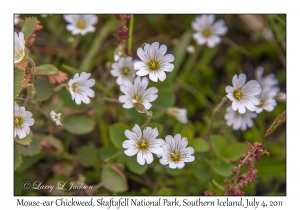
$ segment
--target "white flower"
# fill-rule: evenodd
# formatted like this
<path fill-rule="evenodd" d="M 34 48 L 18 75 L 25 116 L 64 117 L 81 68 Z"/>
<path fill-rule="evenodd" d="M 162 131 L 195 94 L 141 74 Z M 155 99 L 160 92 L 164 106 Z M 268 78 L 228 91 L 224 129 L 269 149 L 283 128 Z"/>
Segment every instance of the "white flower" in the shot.
<path fill-rule="evenodd" d="M 252 118 L 256 118 L 257 116 L 257 114 L 248 110 L 243 114 L 241 114 L 237 111 L 234 111 L 231 106 L 229 106 L 226 111 L 225 118 L 227 122 L 225 123 L 229 126 L 232 126 L 234 130 L 239 130 L 245 131 L 249 126 L 249 128 L 253 126 L 253 122 Z"/>
<path fill-rule="evenodd" d="M 276 92 L 269 88 L 264 88 L 261 93 L 258 97 L 260 100 L 260 104 L 256 106 L 256 113 L 260 113 L 264 110 L 271 112 L 277 104 L 275 100 Z"/>
<path fill-rule="evenodd" d="M 119 59 L 119 61 L 112 64 L 112 68 L 111 73 L 114 77 L 118 77 L 116 81 L 117 84 L 120 85 L 124 84 L 126 82 L 131 82 L 134 80 L 136 71 L 133 68 L 133 64 L 132 57 L 128 57 L 124 58 L 123 57 Z"/>
<path fill-rule="evenodd" d="M 246 112 L 246 108 L 250 110 L 251 111 L 255 111 L 256 109 L 256 105 L 260 105 L 260 101 L 257 96 L 261 93 L 261 88 L 259 84 L 256 80 L 252 80 L 248 82 L 245 85 L 246 79 L 246 75 L 244 74 L 240 74 L 238 78 L 236 74 L 232 80 L 233 87 L 231 86 L 227 86 L 226 88 L 227 96 L 232 102 L 232 108 L 235 112 L 237 110 L 242 114 Z"/>
<path fill-rule="evenodd" d="M 19 16 L 21 15 L 19 14 L 15 14 L 14 17 L 14 25 L 18 24 L 20 20 Z"/>
<path fill-rule="evenodd" d="M 214 15 L 204 15 L 200 16 L 197 16 L 193 22 L 192 20 L 192 28 L 196 31 L 193 35 L 193 39 L 194 38 L 198 45 L 203 45 L 206 43 L 208 47 L 212 48 L 214 47 L 222 41 L 220 40 L 222 40 L 220 36 L 226 34 L 228 29 L 222 19 L 217 21 L 213 24 L 215 17 Z"/>
<path fill-rule="evenodd" d="M 24 34 L 21 32 L 19 32 L 19 37 L 15 31 L 14 36 L 14 63 L 18 63 L 22 61 L 25 56 L 25 45 Z"/>
<path fill-rule="evenodd" d="M 95 80 L 94 79 L 90 79 L 88 80 L 91 74 L 90 73 L 82 72 L 80 75 L 80 77 L 78 73 L 75 74 L 73 79 L 70 79 L 68 83 L 68 87 L 72 97 L 72 100 L 76 99 L 75 100 L 76 104 L 81 104 L 81 101 L 86 104 L 90 103 L 90 98 L 88 97 L 94 97 L 95 93 L 90 87 L 91 87 L 95 84 Z"/>
<path fill-rule="evenodd" d="M 153 161 L 153 157 L 152 153 L 157 154 L 163 153 L 162 152 L 162 147 L 165 143 L 166 142 L 161 139 L 156 139 L 158 135 L 158 131 L 157 128 L 151 129 L 153 128 L 147 127 L 142 132 L 139 126 L 135 125 L 132 130 L 133 131 L 127 130 L 125 132 L 125 136 L 130 140 L 125 140 L 122 145 L 126 150 L 123 152 L 128 156 L 132 156 L 136 154 L 137 154 L 137 161 L 140 165 L 144 165 L 145 163 L 149 164 Z"/>
<path fill-rule="evenodd" d="M 14 136 L 15 138 L 18 134 L 18 137 L 21 139 L 25 137 L 26 135 L 30 133 L 30 130 L 29 126 L 32 126 L 34 123 L 34 119 L 30 117 L 32 117 L 32 113 L 28 111 L 27 110 L 26 112 L 24 107 L 19 107 L 19 105 L 17 104 L 15 104 L 14 109 Z"/>
<path fill-rule="evenodd" d="M 188 122 L 187 115 L 187 109 L 181 108 L 171 107 L 167 109 L 167 114 L 169 114 L 171 116 L 175 118 L 180 122 L 184 124 Z"/>
<path fill-rule="evenodd" d="M 257 67 L 255 71 L 255 77 L 256 79 L 259 83 L 262 89 L 269 88 L 276 93 L 278 93 L 279 92 L 278 81 L 275 76 L 274 74 L 270 74 L 264 77 L 263 78 L 264 68 L 260 66 L 261 67 Z"/>
<path fill-rule="evenodd" d="M 134 80 L 134 84 L 130 82 L 120 86 L 120 90 L 126 95 L 121 95 L 119 98 L 119 102 L 124 103 L 123 106 L 124 108 L 129 109 L 133 107 L 133 103 L 138 103 L 143 104 L 143 105 L 147 110 L 151 108 L 151 106 L 152 106 L 150 102 L 154 101 L 158 97 L 157 92 L 158 94 L 158 89 L 155 87 L 151 87 L 147 89 L 146 89 L 148 85 L 148 78 L 146 77 L 140 78 L 142 77 L 138 77 Z"/>
<path fill-rule="evenodd" d="M 61 117 L 61 113 L 56 114 L 53 110 L 50 112 L 50 116 L 53 122 L 55 122 L 57 126 L 60 125 L 62 125 L 60 121 Z"/>
<path fill-rule="evenodd" d="M 166 78 L 166 74 L 165 71 L 168 72 L 172 72 L 175 66 L 171 63 L 169 63 L 174 61 L 174 55 L 170 54 L 165 55 L 165 54 L 167 50 L 167 46 L 162 44 L 159 48 L 159 42 L 155 42 L 150 45 L 151 44 L 145 44 L 144 48 L 138 48 L 137 53 L 137 54 L 142 61 L 138 61 L 134 63 L 134 67 L 136 71 L 137 70 L 136 74 L 140 76 L 145 76 L 149 74 L 150 81 L 151 80 L 157 83 L 158 79 L 163 82 Z"/>
<path fill-rule="evenodd" d="M 173 137 L 169 135 L 167 136 L 166 137 L 166 144 L 162 147 L 163 151 L 160 156 L 161 156 L 160 162 L 163 166 L 169 164 L 169 167 L 173 169 L 177 168 L 180 169 L 184 167 L 186 161 L 187 162 L 191 162 L 195 160 L 195 157 L 191 155 L 194 153 L 194 149 L 191 147 L 186 147 L 188 143 L 187 139 L 188 138 L 184 137 L 182 139 L 180 134 L 176 134 L 173 139 Z"/>
<path fill-rule="evenodd" d="M 79 34 L 84 35 L 89 32 L 94 32 L 95 30 L 95 29 L 94 25 L 98 22 L 98 18 L 97 15 L 84 15 L 81 14 L 77 15 L 65 15 L 63 16 L 64 18 L 69 24 L 67 24 L 66 28 L 69 32 L 70 30 L 72 34 L 75 35 Z"/>

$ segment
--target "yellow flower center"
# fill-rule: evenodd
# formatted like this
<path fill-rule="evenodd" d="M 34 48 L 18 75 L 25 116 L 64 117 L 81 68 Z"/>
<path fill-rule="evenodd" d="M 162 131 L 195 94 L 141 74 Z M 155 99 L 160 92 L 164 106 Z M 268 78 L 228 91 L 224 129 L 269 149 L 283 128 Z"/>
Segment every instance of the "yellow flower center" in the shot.
<path fill-rule="evenodd" d="M 171 158 L 173 162 L 177 162 L 181 160 L 181 155 L 178 153 L 172 153 L 170 154 L 170 158 Z"/>
<path fill-rule="evenodd" d="M 122 67 L 121 70 L 121 74 L 126 77 L 128 76 L 131 71 L 131 69 L 130 68 L 126 66 L 127 67 Z"/>
<path fill-rule="evenodd" d="M 78 84 L 77 83 L 73 83 L 71 86 L 72 91 L 75 92 L 78 90 Z"/>
<path fill-rule="evenodd" d="M 23 118 L 19 116 L 15 116 L 14 119 L 14 127 L 15 127 L 19 128 L 23 123 Z"/>
<path fill-rule="evenodd" d="M 155 71 L 159 70 L 160 66 L 160 63 L 156 60 L 153 59 L 151 60 L 147 63 L 147 65 L 150 71 Z"/>
<path fill-rule="evenodd" d="M 261 100 L 259 105 L 256 106 L 259 108 L 263 108 L 264 104 L 263 100 L 262 102 Z"/>
<path fill-rule="evenodd" d="M 81 20 L 80 20 L 76 23 L 76 27 L 80 29 L 85 29 L 87 25 L 85 21 Z"/>
<path fill-rule="evenodd" d="M 142 103 L 142 96 L 140 95 L 134 95 L 132 99 L 136 101 L 138 103 Z"/>
<path fill-rule="evenodd" d="M 234 90 L 233 95 L 236 99 L 240 100 L 242 98 L 244 94 L 242 90 L 240 89 L 236 89 L 238 90 Z"/>
<path fill-rule="evenodd" d="M 207 38 L 211 36 L 212 34 L 212 32 L 210 28 L 206 28 L 202 31 L 202 35 Z"/>
<path fill-rule="evenodd" d="M 22 61 L 21 60 L 24 56 L 24 51 L 21 49 L 17 50 L 14 50 L 14 60 L 18 62 Z"/>
<path fill-rule="evenodd" d="M 149 148 L 149 144 L 148 140 L 142 139 L 137 143 L 137 145 L 138 149 L 143 151 L 148 149 Z"/>

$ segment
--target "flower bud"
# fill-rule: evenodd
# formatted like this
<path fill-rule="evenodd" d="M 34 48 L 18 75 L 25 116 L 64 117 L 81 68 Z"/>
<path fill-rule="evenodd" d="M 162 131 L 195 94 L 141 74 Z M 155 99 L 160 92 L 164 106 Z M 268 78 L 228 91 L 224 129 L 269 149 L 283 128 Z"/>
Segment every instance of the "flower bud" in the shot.
<path fill-rule="evenodd" d="M 145 113 L 146 111 L 146 109 L 142 103 L 140 103 L 133 99 L 132 101 L 133 105 L 137 111 L 141 113 Z"/>
<path fill-rule="evenodd" d="M 187 110 L 183 108 L 182 108 L 171 107 L 167 109 L 167 114 L 175 118 L 180 122 L 184 124 L 186 124 L 188 122 L 187 115 Z"/>

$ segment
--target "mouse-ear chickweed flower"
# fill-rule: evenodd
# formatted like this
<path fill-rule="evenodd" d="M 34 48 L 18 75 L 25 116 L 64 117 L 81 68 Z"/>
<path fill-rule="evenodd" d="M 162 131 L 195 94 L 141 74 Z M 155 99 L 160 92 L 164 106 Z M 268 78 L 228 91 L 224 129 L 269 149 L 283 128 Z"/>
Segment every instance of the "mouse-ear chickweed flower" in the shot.
<path fill-rule="evenodd" d="M 196 31 L 193 35 L 194 40 L 196 41 L 198 45 L 203 45 L 206 43 L 208 47 L 212 48 L 214 47 L 222 41 L 221 36 L 226 34 L 228 29 L 222 19 L 217 21 L 214 24 L 215 16 L 213 15 L 204 15 L 200 16 L 197 16 L 193 22 L 192 20 L 192 28 Z"/>
<path fill-rule="evenodd" d="M 235 111 L 239 110 L 237 111 L 242 114 L 246 112 L 246 108 L 251 111 L 255 111 L 256 109 L 256 105 L 260 105 L 260 101 L 257 96 L 261 93 L 261 88 L 259 84 L 256 80 L 252 80 L 246 83 L 246 75 L 244 74 L 240 74 L 239 77 L 235 75 L 232 80 L 233 87 L 231 86 L 227 86 L 226 88 L 227 96 L 232 102 L 232 109 Z"/>
<path fill-rule="evenodd" d="M 63 16 L 64 18 L 69 24 L 66 25 L 66 29 L 72 33 L 73 35 L 77 35 L 79 34 L 84 35 L 90 32 L 94 32 L 95 30 L 95 29 L 94 25 L 98 22 L 98 18 L 97 15 L 87 15 L 79 14 L 77 15 L 65 15 Z"/>
<path fill-rule="evenodd" d="M 56 114 L 54 111 L 51 111 L 50 114 L 51 120 L 56 123 L 57 127 L 58 125 L 62 125 L 60 121 L 61 117 L 61 113 Z"/>
<path fill-rule="evenodd" d="M 174 68 L 174 64 L 170 63 L 174 61 L 174 55 L 170 54 L 165 55 L 165 54 L 167 50 L 167 46 L 162 44 L 159 48 L 159 42 L 155 42 L 150 45 L 151 44 L 145 44 L 143 48 L 138 48 L 137 53 L 137 54 L 141 60 L 134 63 L 134 67 L 136 71 L 137 70 L 136 74 L 139 76 L 145 76 L 149 74 L 149 79 L 155 82 L 159 81 L 157 80 L 164 81 L 166 78 L 166 73 L 164 72 L 172 72 Z"/>
<path fill-rule="evenodd" d="M 260 100 L 260 104 L 256 106 L 256 113 L 260 113 L 264 110 L 270 112 L 272 111 L 277 104 L 275 99 L 276 93 L 275 91 L 269 88 L 264 88 L 261 93 L 258 97 Z"/>
<path fill-rule="evenodd" d="M 25 45 L 24 34 L 21 32 L 19 32 L 19 37 L 18 35 L 15 31 L 14 36 L 14 63 L 18 63 L 22 62 L 24 58 L 26 53 L 25 50 Z"/>
<path fill-rule="evenodd" d="M 181 108 L 171 107 L 167 109 L 167 114 L 175 118 L 180 122 L 184 124 L 188 122 L 187 115 L 187 109 Z"/>
<path fill-rule="evenodd" d="M 256 68 L 255 73 L 255 77 L 258 82 L 260 85 L 262 89 L 268 88 L 277 93 L 279 92 L 278 81 L 275 76 L 274 74 L 270 74 L 264 77 L 263 78 L 264 68 L 261 66 L 260 66 Z"/>
<path fill-rule="evenodd" d="M 156 139 L 158 135 L 158 131 L 157 128 L 151 129 L 153 128 L 147 127 L 142 131 L 140 127 L 137 125 L 135 125 L 132 130 L 133 131 L 127 130 L 125 131 L 125 135 L 128 139 L 123 142 L 122 146 L 126 149 L 124 152 L 127 156 L 132 156 L 136 154 L 137 154 L 137 161 L 140 165 L 144 165 L 145 163 L 149 164 L 153 162 L 153 157 L 152 153 L 157 154 L 163 153 L 162 152 L 162 147 L 165 143 L 165 141 L 161 139 Z"/>
<path fill-rule="evenodd" d="M 234 111 L 230 105 L 229 107 L 227 107 L 225 116 L 226 124 L 229 126 L 233 126 L 231 127 L 235 130 L 240 130 L 244 131 L 248 128 L 247 127 L 249 128 L 253 126 L 253 122 L 252 118 L 256 118 L 257 116 L 257 114 L 248 110 L 243 114 L 241 114 L 237 111 Z"/>
<path fill-rule="evenodd" d="M 117 77 L 116 83 L 119 85 L 121 85 L 125 83 L 126 82 L 131 82 L 134 80 L 136 73 L 133 67 L 133 64 L 132 57 L 125 57 L 127 58 L 121 57 L 118 62 L 113 63 L 112 66 L 111 74 L 115 77 Z"/>
<path fill-rule="evenodd" d="M 125 84 L 120 86 L 120 90 L 126 95 L 122 95 L 119 97 L 119 101 L 125 104 L 123 104 L 123 108 L 129 109 L 133 107 L 135 105 L 132 103 L 136 103 L 143 104 L 146 110 L 150 109 L 152 105 L 150 102 L 154 101 L 158 97 L 157 92 L 158 94 L 158 89 L 155 87 L 151 87 L 147 89 L 148 83 L 149 82 L 147 77 L 137 77 L 134 81 L 134 83 L 128 82 Z"/>
<path fill-rule="evenodd" d="M 26 135 L 30 133 L 30 129 L 29 126 L 31 126 L 34 124 L 34 120 L 32 117 L 32 113 L 28 111 L 26 111 L 24 107 L 19 107 L 18 103 L 17 105 L 16 103 L 14 106 L 14 136 L 15 138 L 18 134 L 18 137 L 21 139 L 25 137 Z"/>
<path fill-rule="evenodd" d="M 169 164 L 169 167 L 173 169 L 177 168 L 180 169 L 184 167 L 185 166 L 185 162 L 191 162 L 195 160 L 195 157 L 191 155 L 194 153 L 194 149 L 191 147 L 187 147 L 188 143 L 187 139 L 188 138 L 184 137 L 182 139 L 180 134 L 175 134 L 174 138 L 170 135 L 166 136 L 166 143 L 163 147 L 163 152 L 158 156 L 161 156 L 160 162 L 163 166 Z"/>
<path fill-rule="evenodd" d="M 91 87 L 95 84 L 95 80 L 93 79 L 87 79 L 89 78 L 91 74 L 90 73 L 82 72 L 80 75 L 80 77 L 78 73 L 75 74 L 73 79 L 70 79 L 67 86 L 70 93 L 71 93 L 72 99 L 73 100 L 75 99 L 76 104 L 81 104 L 81 101 L 86 104 L 89 104 L 90 102 L 90 98 L 88 97 L 94 97 L 95 93 L 90 87 Z"/>

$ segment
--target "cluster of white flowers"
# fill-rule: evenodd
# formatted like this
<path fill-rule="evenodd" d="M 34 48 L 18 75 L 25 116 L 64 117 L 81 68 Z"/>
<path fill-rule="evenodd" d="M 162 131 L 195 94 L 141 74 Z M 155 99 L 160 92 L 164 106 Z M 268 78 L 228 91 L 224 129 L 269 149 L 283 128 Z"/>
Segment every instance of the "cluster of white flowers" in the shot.
<path fill-rule="evenodd" d="M 169 164 L 169 167 L 173 169 L 178 168 L 183 168 L 186 162 L 192 162 L 195 158 L 191 155 L 194 153 L 194 149 L 191 147 L 186 148 L 188 143 L 187 139 L 184 136 L 182 139 L 180 134 L 175 135 L 174 139 L 171 135 L 168 135 L 165 142 L 163 139 L 157 139 L 158 133 L 157 127 L 153 129 L 149 127 L 147 127 L 142 131 L 138 125 L 135 125 L 132 130 L 133 131 L 127 130 L 125 131 L 125 135 L 128 139 L 123 142 L 122 146 L 126 149 L 124 152 L 127 156 L 132 156 L 137 154 L 137 161 L 140 165 L 144 165 L 145 163 L 149 164 L 153 162 L 153 157 L 152 153 L 157 155 L 158 158 L 161 158 L 159 162 L 163 165 Z"/>
<path fill-rule="evenodd" d="M 232 80 L 233 86 L 228 86 L 224 89 L 227 93 L 227 96 L 232 102 L 231 106 L 227 108 L 225 116 L 226 121 L 228 126 L 232 126 L 235 131 L 240 129 L 243 131 L 253 126 L 253 122 L 252 119 L 257 117 L 257 114 L 262 112 L 264 110 L 271 113 L 277 104 L 275 100 L 276 95 L 279 91 L 278 82 L 274 74 L 266 75 L 268 76 L 263 77 L 263 67 L 258 67 L 255 72 L 256 80 L 252 80 L 246 83 L 246 74 L 235 75 Z"/>
<path fill-rule="evenodd" d="M 174 68 L 173 62 L 175 57 L 171 54 L 166 54 L 167 50 L 167 46 L 155 42 L 151 44 L 146 44 L 142 47 L 138 48 L 137 54 L 141 61 L 133 61 L 132 57 L 122 57 L 122 47 L 119 46 L 114 53 L 114 58 L 116 62 L 113 63 L 111 72 L 112 76 L 117 77 L 116 82 L 120 87 L 120 90 L 124 95 L 119 96 L 119 101 L 123 104 L 123 108 L 129 109 L 134 107 L 139 113 L 147 113 L 146 110 L 149 110 L 152 106 L 151 102 L 155 101 L 158 97 L 158 89 L 155 87 L 148 88 L 149 78 L 153 82 L 164 81 L 166 78 L 166 72 L 171 72 Z M 184 168 L 184 162 L 192 162 L 195 158 L 191 155 L 194 153 L 194 149 L 190 147 L 186 148 L 188 142 L 185 137 L 181 139 L 181 135 L 177 134 L 174 138 L 170 136 L 166 136 L 166 141 L 157 138 L 159 134 L 157 128 L 146 127 L 142 130 L 138 125 L 135 125 L 132 130 L 125 130 L 125 136 L 129 139 L 124 141 L 122 145 L 125 149 L 124 153 L 129 156 L 137 155 L 137 162 L 141 165 L 153 163 L 153 157 L 152 153 L 157 155 L 160 159 L 161 164 L 165 165 L 169 164 L 169 168 Z M 175 118 L 182 123 L 187 123 L 187 110 L 172 107 L 167 109 L 166 113 Z M 149 77 L 141 77 L 149 75 Z"/>
<path fill-rule="evenodd" d="M 161 46 L 157 41 L 151 44 L 146 44 L 142 47 L 138 48 L 137 53 L 138 57 L 142 60 L 138 61 L 134 60 L 131 56 L 125 57 L 121 57 L 124 50 L 120 44 L 114 53 L 115 61 L 112 65 L 111 76 L 117 77 L 116 82 L 120 87 L 120 89 L 124 94 L 119 97 L 119 101 L 123 104 L 123 108 L 129 109 L 135 107 L 140 112 L 144 112 L 144 109 L 148 110 L 152 106 L 150 102 L 152 102 L 157 99 L 158 89 L 154 87 L 147 88 L 149 81 L 147 77 L 141 77 L 149 75 L 149 79 L 155 82 L 166 80 L 166 72 L 173 72 L 174 66 L 171 62 L 175 61 L 173 54 L 166 54 L 167 50 L 167 46 L 162 44 Z M 187 123 L 187 109 L 180 109 L 174 108 L 167 111 L 167 114 L 175 118 L 182 123 Z M 144 106 L 139 110 L 135 105 Z"/>

